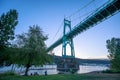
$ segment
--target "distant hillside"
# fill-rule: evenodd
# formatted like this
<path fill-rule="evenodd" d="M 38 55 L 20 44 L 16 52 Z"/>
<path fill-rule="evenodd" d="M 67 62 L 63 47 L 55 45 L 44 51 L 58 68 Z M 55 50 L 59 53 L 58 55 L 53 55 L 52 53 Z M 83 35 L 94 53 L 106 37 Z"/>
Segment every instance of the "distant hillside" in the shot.
<path fill-rule="evenodd" d="M 106 65 L 110 64 L 110 61 L 106 59 L 86 59 L 76 58 L 76 60 L 77 60 L 79 64 L 102 64 Z M 60 56 L 54 56 L 54 62 L 56 63 L 61 59 L 63 58 Z"/>
<path fill-rule="evenodd" d="M 81 59 L 77 58 L 76 60 L 80 63 L 78 64 L 86 64 L 84 63 L 93 64 L 110 64 L 110 61 L 106 59 Z"/>

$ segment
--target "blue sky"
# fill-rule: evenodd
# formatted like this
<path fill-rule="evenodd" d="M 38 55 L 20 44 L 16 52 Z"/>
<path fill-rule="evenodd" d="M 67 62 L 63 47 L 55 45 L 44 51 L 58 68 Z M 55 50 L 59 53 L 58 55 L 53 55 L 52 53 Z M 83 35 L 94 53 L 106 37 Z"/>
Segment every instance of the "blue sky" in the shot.
<path fill-rule="evenodd" d="M 20 34 L 23 32 L 27 32 L 29 27 L 35 24 L 39 25 L 43 30 L 45 35 L 46 34 L 47 34 L 49 38 L 46 42 L 46 45 L 49 46 L 53 43 L 61 36 L 62 36 L 63 30 L 63 25 L 61 25 L 62 22 L 65 17 L 69 16 L 78 10 L 80 10 L 79 12 L 78 12 L 69 19 L 72 21 L 72 28 L 77 24 L 85 17 L 89 14 L 85 15 L 83 14 L 85 14 L 92 11 L 107 1 L 109 0 L 94 0 L 93 1 L 90 5 L 85 8 L 81 10 L 81 8 L 85 5 L 92 1 L 92 0 L 0 0 L 0 15 L 3 13 L 5 13 L 11 9 L 15 9 L 18 11 L 19 15 L 18 21 L 19 21 L 18 25 L 17 25 L 15 30 L 15 34 Z M 101 23 L 86 31 L 80 34 L 76 37 L 75 36 L 74 41 L 75 53 L 76 57 L 83 58 L 107 58 L 108 53 L 106 47 L 106 41 L 107 39 L 111 39 L 113 37 L 120 38 L 120 13 L 119 13 L 115 15 Z M 62 49 L 61 44 L 59 47 L 55 48 L 53 52 L 57 55 L 61 55 L 62 51 L 60 50 Z M 59 31 L 56 37 L 55 36 L 55 35 L 58 30 L 59 28 Z M 69 53 L 68 54 L 69 56 Z"/>

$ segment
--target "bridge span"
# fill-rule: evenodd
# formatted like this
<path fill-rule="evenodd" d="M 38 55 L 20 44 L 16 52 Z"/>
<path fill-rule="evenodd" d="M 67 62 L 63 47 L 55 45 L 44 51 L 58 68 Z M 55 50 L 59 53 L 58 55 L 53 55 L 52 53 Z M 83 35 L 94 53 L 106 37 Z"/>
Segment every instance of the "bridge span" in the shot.
<path fill-rule="evenodd" d="M 104 4 L 100 7 L 98 8 L 92 13 L 88 16 L 82 21 L 75 26 L 74 27 L 72 30 L 65 35 L 67 39 L 70 39 L 75 37 L 79 34 L 88 29 L 94 26 L 107 19 L 116 14 L 120 11 L 120 0 L 109 0 L 108 2 Z M 50 46 L 47 48 L 47 52 L 48 52 L 58 46 L 62 43 L 63 43 L 63 37 L 60 38 Z"/>

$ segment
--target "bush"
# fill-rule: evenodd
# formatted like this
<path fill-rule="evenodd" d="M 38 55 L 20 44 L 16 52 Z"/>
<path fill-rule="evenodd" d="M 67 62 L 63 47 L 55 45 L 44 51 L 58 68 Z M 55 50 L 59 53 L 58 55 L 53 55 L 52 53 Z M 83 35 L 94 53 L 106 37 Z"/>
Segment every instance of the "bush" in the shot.
<path fill-rule="evenodd" d="M 115 70 L 111 70 L 107 69 L 107 70 L 102 71 L 102 73 L 120 73 L 120 72 Z"/>

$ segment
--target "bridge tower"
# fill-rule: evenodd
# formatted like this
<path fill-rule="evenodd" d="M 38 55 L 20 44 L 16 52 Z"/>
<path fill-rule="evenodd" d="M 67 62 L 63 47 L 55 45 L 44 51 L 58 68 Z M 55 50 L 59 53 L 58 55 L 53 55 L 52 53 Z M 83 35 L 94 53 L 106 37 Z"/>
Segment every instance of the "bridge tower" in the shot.
<path fill-rule="evenodd" d="M 74 48 L 73 39 L 71 38 L 72 39 L 67 39 L 66 35 L 67 33 L 67 31 L 66 31 L 68 27 L 70 33 L 71 29 L 71 21 L 64 19 L 64 25 L 63 34 L 63 38 L 62 51 L 62 57 L 65 58 L 69 57 L 74 58 L 75 58 L 75 53 Z M 70 46 L 71 54 L 72 55 L 68 56 L 66 54 L 66 46 L 69 45 Z"/>
<path fill-rule="evenodd" d="M 57 68 L 58 71 L 65 72 L 75 72 L 79 70 L 79 64 L 78 63 L 75 59 L 75 54 L 73 40 L 74 39 L 70 38 L 68 39 L 66 35 L 67 33 L 71 31 L 71 21 L 64 19 L 64 26 L 63 33 L 63 37 L 62 41 L 63 39 L 62 43 L 63 41 L 62 46 L 62 58 L 60 59 L 58 59 Z M 66 50 L 67 46 L 66 48 L 67 45 L 71 47 L 70 48 L 71 55 L 67 56 L 69 55 L 65 54 L 69 52 L 67 51 Z M 68 27 L 69 31 L 68 32 L 66 31 Z"/>

